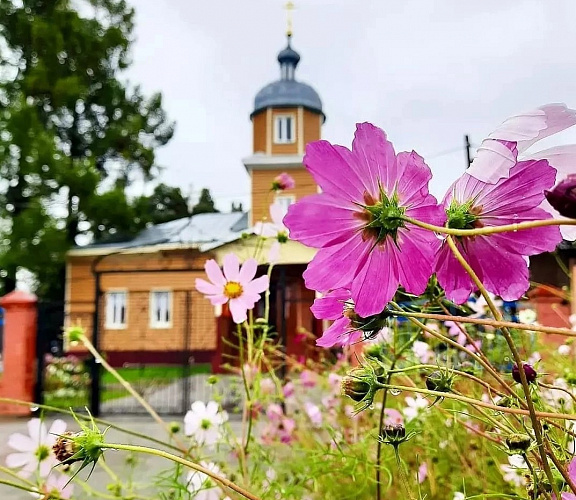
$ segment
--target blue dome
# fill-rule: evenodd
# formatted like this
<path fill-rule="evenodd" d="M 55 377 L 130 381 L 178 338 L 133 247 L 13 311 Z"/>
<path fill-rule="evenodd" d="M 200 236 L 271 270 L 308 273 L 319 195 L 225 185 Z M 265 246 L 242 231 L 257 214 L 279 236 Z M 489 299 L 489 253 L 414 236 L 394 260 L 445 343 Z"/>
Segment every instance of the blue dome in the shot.
<path fill-rule="evenodd" d="M 262 110 L 269 107 L 296 107 L 301 106 L 322 114 L 322 102 L 317 92 L 310 86 L 304 83 L 293 80 L 278 80 L 267 85 L 258 92 L 255 98 L 253 115 Z"/>
<path fill-rule="evenodd" d="M 322 102 L 317 92 L 311 86 L 295 80 L 295 71 L 300 59 L 300 55 L 291 46 L 291 35 L 288 35 L 287 46 L 278 55 L 278 61 L 280 64 L 281 76 L 280 80 L 271 83 L 267 85 L 258 92 L 255 98 L 254 109 L 251 116 L 269 107 L 297 107 L 301 106 L 322 115 L 325 121 L 325 116 L 322 110 Z"/>

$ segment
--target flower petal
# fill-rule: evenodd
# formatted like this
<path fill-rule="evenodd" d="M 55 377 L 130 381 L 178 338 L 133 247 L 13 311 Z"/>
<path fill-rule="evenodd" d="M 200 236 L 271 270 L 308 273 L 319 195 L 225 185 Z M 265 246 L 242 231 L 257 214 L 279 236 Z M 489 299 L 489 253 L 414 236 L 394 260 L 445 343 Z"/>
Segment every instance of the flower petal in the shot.
<path fill-rule="evenodd" d="M 290 237 L 308 246 L 317 248 L 333 245 L 351 237 L 364 223 L 357 215 L 360 211 L 351 203 L 345 203 L 331 195 L 324 193 L 304 197 L 294 204 L 290 205 L 288 212 L 284 219 L 286 226 L 290 231 Z"/>
<path fill-rule="evenodd" d="M 214 401 L 209 401 L 206 406 L 206 414 L 213 416 L 217 414 L 219 409 L 219 404 Z"/>
<path fill-rule="evenodd" d="M 247 318 L 247 312 L 248 308 L 244 305 L 246 304 L 239 298 L 231 299 L 229 305 L 232 316 L 233 321 L 238 324 L 243 323 Z"/>
<path fill-rule="evenodd" d="M 321 347 L 328 348 L 341 344 L 345 337 L 346 332 L 349 331 L 350 325 L 350 319 L 346 317 L 342 317 L 336 320 L 329 328 L 324 331 L 321 337 L 316 340 L 316 345 Z"/>
<path fill-rule="evenodd" d="M 341 288 L 351 283 L 357 271 L 364 263 L 370 250 L 371 242 L 363 240 L 360 234 L 357 234 L 348 240 L 331 247 L 320 249 L 312 260 L 303 274 L 307 288 L 320 291 Z"/>
<path fill-rule="evenodd" d="M 285 211 L 283 207 L 280 203 L 276 202 L 271 204 L 269 208 L 270 216 L 273 223 L 276 226 L 280 229 L 284 226 L 283 222 L 283 218 L 285 215 Z"/>
<path fill-rule="evenodd" d="M 6 456 L 6 466 L 10 468 L 19 468 L 31 462 L 35 462 L 35 456 L 29 453 L 12 453 Z"/>
<path fill-rule="evenodd" d="M 515 143 L 511 143 L 492 139 L 485 139 L 480 146 L 472 163 L 466 171 L 466 173 L 475 178 L 484 182 L 492 183 L 496 183 L 499 179 L 508 177 L 510 169 L 516 164 L 518 152 Z"/>
<path fill-rule="evenodd" d="M 369 193 L 374 197 L 379 196 L 380 185 L 385 188 L 387 193 L 391 195 L 399 178 L 395 152 L 384 131 L 370 123 L 360 123 L 356 125 L 356 130 L 353 142 L 352 150 L 358 161 L 357 164 L 359 168 L 357 174 L 364 182 Z"/>
<path fill-rule="evenodd" d="M 435 265 L 436 273 L 439 283 L 444 289 L 448 299 L 458 304 L 464 303 L 475 289 L 475 285 L 469 275 L 455 257 L 449 246 L 445 243 L 441 247 L 437 254 Z M 462 245 L 457 243 L 459 250 L 466 256 L 466 252 Z"/>
<path fill-rule="evenodd" d="M 230 253 L 224 256 L 223 263 L 224 276 L 226 279 L 226 281 L 238 282 L 239 278 L 239 269 L 240 265 L 238 257 L 234 253 Z"/>
<path fill-rule="evenodd" d="M 226 284 L 226 280 L 220 268 L 217 263 L 214 259 L 206 260 L 205 266 L 205 270 L 208 277 L 210 281 L 216 285 L 223 286 Z"/>
<path fill-rule="evenodd" d="M 33 418 L 28 421 L 27 426 L 29 434 L 32 440 L 36 445 L 43 444 L 45 440 L 47 434 L 47 430 L 45 424 L 38 418 Z"/>
<path fill-rule="evenodd" d="M 269 279 L 267 275 L 264 275 L 244 285 L 244 289 L 247 294 L 259 294 L 264 292 L 268 288 L 269 284 Z"/>
<path fill-rule="evenodd" d="M 33 452 L 37 448 L 38 444 L 33 441 L 29 436 L 20 433 L 16 433 L 9 436 L 8 442 L 8 446 L 20 452 Z"/>
<path fill-rule="evenodd" d="M 392 244 L 390 237 L 384 242 L 377 245 L 370 253 L 363 266 L 353 280 L 351 290 L 355 313 L 363 317 L 381 313 L 397 291 L 399 280 L 399 273 L 396 260 L 393 255 Z"/>
<path fill-rule="evenodd" d="M 317 319 L 324 319 L 335 320 L 342 317 L 344 305 L 345 302 L 351 298 L 350 291 L 345 289 L 337 289 L 326 294 L 320 298 L 316 298 L 313 305 L 311 307 L 311 311 Z"/>
<path fill-rule="evenodd" d="M 209 282 L 205 280 L 200 278 L 196 278 L 195 282 L 195 286 L 198 291 L 203 294 L 208 295 L 217 295 L 223 293 L 223 285 L 216 285 Z"/>
<path fill-rule="evenodd" d="M 256 259 L 247 259 L 243 264 L 239 272 L 239 283 L 244 286 L 253 279 L 256 273 L 258 265 Z"/>

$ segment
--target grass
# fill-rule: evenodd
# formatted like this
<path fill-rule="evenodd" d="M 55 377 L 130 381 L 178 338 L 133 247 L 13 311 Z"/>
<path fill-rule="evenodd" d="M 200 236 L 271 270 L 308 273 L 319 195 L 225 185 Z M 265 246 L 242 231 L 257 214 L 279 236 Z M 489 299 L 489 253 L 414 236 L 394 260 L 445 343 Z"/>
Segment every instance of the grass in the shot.
<path fill-rule="evenodd" d="M 148 387 L 152 386 L 160 388 L 182 378 L 186 375 L 206 374 L 211 372 L 211 364 L 199 364 L 188 366 L 185 372 L 184 367 L 175 365 L 135 366 L 117 368 L 118 373 L 138 390 L 143 387 Z M 82 408 L 89 404 L 90 393 L 88 388 L 85 394 L 74 397 L 59 397 L 49 392 L 44 393 L 45 404 L 60 408 Z M 101 374 L 101 401 L 104 402 L 129 396 L 128 393 L 110 373 L 105 372 Z"/>

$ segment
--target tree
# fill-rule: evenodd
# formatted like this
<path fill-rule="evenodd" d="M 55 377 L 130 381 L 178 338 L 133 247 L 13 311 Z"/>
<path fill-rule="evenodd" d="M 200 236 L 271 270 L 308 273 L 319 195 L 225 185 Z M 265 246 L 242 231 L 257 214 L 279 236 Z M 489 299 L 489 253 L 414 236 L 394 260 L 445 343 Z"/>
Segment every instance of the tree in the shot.
<path fill-rule="evenodd" d="M 124 190 L 134 178 L 152 179 L 156 175 L 155 149 L 167 143 L 173 135 L 173 124 L 167 121 L 160 93 L 146 98 L 138 87 L 132 87 L 120 80 L 121 74 L 129 65 L 129 50 L 132 39 L 134 11 L 122 0 L 83 0 L 81 14 L 73 8 L 70 0 L 0 0 L 0 175 L 7 183 L 0 201 L 0 218 L 6 222 L 0 249 L 0 266 L 4 271 L 2 287 L 5 293 L 13 288 L 17 266 L 24 266 L 37 275 L 43 295 L 55 299 L 62 298 L 65 252 L 80 238 L 134 230 L 130 217 L 133 213 Z M 47 266 L 43 258 L 50 255 Z"/>
<path fill-rule="evenodd" d="M 192 211 L 192 215 L 204 213 L 211 213 L 220 212 L 215 208 L 215 204 L 210 192 L 208 188 L 202 188 L 198 203 L 193 207 Z"/>

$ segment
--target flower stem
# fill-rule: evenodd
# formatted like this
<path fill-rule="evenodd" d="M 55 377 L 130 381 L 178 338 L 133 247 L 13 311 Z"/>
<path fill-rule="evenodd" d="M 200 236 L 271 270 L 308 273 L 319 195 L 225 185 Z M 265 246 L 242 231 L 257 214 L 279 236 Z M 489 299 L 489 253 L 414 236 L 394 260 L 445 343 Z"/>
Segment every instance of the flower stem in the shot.
<path fill-rule="evenodd" d="M 23 406 L 33 407 L 52 412 L 68 415 L 80 420 L 92 421 L 114 429 L 129 435 L 143 439 L 165 447 L 171 448 L 176 451 L 180 451 L 182 450 L 178 447 L 147 435 L 121 427 L 114 423 L 103 419 L 93 417 L 90 415 L 77 414 L 72 411 L 52 406 L 23 401 L 10 398 L 6 398 L 0 397 L 0 402 L 5 403 Z"/>
<path fill-rule="evenodd" d="M 376 500 L 381 500 L 381 467 L 382 441 L 378 438 L 377 444 L 376 465 L 375 463 L 376 471 Z M 389 389 L 385 388 L 383 391 L 382 407 L 380 412 L 378 436 L 382 435 L 384 423 L 387 400 Z M 389 372 L 386 378 L 386 383 L 390 385 L 393 374 Z M 390 371 L 394 370 L 396 361 L 396 359 L 390 364 Z"/>
<path fill-rule="evenodd" d="M 525 372 L 522 359 L 507 328 L 501 327 L 501 331 L 508 345 L 517 366 L 528 409 L 529 414 L 538 447 L 543 468 L 555 494 L 556 498 L 560 498 L 560 494 L 556 485 L 554 479 L 549 463 L 540 423 L 536 414 Z M 483 296 L 496 321 L 501 322 L 502 316 L 479 278 L 460 252 L 451 236 L 448 236 L 446 240 L 452 252 L 471 278 Z"/>
<path fill-rule="evenodd" d="M 456 323 L 465 323 L 491 326 L 498 329 L 503 327 L 521 330 L 534 331 L 550 334 L 557 334 L 567 336 L 576 337 L 576 332 L 566 328 L 549 327 L 538 325 L 527 324 L 504 321 L 499 321 L 487 319 L 455 316 L 427 313 L 422 313 L 403 311 L 390 311 L 392 314 L 400 316 L 435 320 L 440 321 L 452 321 Z"/>
<path fill-rule="evenodd" d="M 100 354 L 84 334 L 80 334 L 79 339 L 88 350 L 94 357 L 96 361 L 102 365 L 136 400 L 150 415 L 158 424 L 164 428 L 169 436 L 174 438 L 176 444 L 180 447 L 181 451 L 187 451 L 187 447 L 176 438 L 171 431 L 170 426 L 163 420 L 149 403 L 118 373 Z"/>
<path fill-rule="evenodd" d="M 188 460 L 164 451 L 142 446 L 111 443 L 107 443 L 100 446 L 101 449 L 123 450 L 152 455 L 167 459 L 201 473 L 205 474 L 222 485 L 231 489 L 246 498 L 253 500 L 260 500 L 259 498 L 226 478 L 219 475 L 208 469 Z"/>
<path fill-rule="evenodd" d="M 401 218 L 405 221 L 420 227 L 439 233 L 457 236 L 471 236 L 495 234 L 506 232 L 510 232 L 548 226 L 567 225 L 576 225 L 576 220 L 568 219 L 551 219 L 523 222 L 498 226 L 490 226 L 474 229 L 457 229 L 429 224 L 409 217 L 404 216 Z"/>
<path fill-rule="evenodd" d="M 430 390 L 416 387 L 387 384 L 376 382 L 375 385 L 383 389 L 387 388 L 392 389 L 396 389 L 402 391 L 417 393 L 456 400 L 473 405 L 488 408 L 500 412 L 518 415 L 530 415 L 529 411 L 524 409 L 503 407 L 494 404 L 471 398 L 450 393 Z M 544 418 L 550 418 L 562 420 L 576 420 L 576 414 L 571 414 L 534 411 L 536 416 Z"/>
<path fill-rule="evenodd" d="M 400 457 L 398 449 L 398 445 L 394 446 L 394 451 L 398 468 L 400 475 L 401 480 L 406 490 L 410 500 L 416 500 L 410 488 L 408 480 L 407 475 Z"/>
<path fill-rule="evenodd" d="M 34 487 L 26 485 L 19 484 L 11 481 L 0 479 L 0 484 L 1 484 L 15 488 L 29 492 L 37 494 L 39 494 L 39 491 L 37 487 Z"/>

